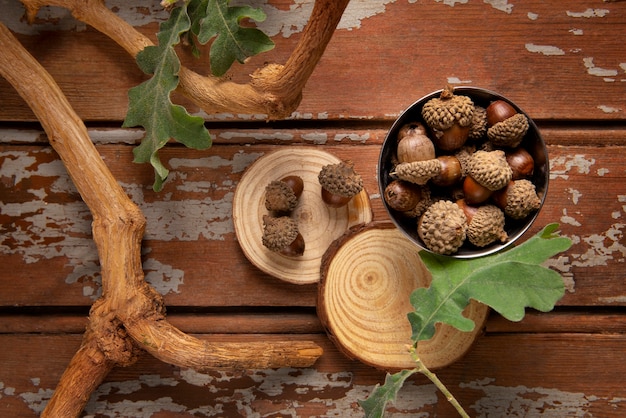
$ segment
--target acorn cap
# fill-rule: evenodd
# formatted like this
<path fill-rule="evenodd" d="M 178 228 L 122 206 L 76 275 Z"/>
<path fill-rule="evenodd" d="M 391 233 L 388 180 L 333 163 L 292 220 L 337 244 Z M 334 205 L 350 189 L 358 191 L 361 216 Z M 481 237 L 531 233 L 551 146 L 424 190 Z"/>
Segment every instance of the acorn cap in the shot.
<path fill-rule="evenodd" d="M 343 161 L 339 163 L 323 166 L 318 176 L 319 184 L 330 193 L 346 197 L 352 197 L 360 193 L 363 188 L 363 184 L 361 176 L 354 171 L 354 165 L 352 161 Z"/>
<path fill-rule="evenodd" d="M 496 241 L 505 242 L 509 237 L 504 229 L 505 221 L 505 215 L 501 209 L 494 205 L 489 204 L 480 206 L 469 223 L 467 231 L 467 237 L 468 241 L 478 247 L 484 247 Z"/>
<path fill-rule="evenodd" d="M 465 145 L 456 152 L 454 156 L 458 159 L 461 166 L 461 177 L 464 178 L 468 173 L 468 165 L 473 153 L 476 151 L 475 147 L 470 145 Z"/>
<path fill-rule="evenodd" d="M 454 95 L 452 86 L 449 86 L 442 91 L 439 98 L 432 98 L 425 103 L 422 109 L 422 116 L 427 125 L 433 129 L 445 131 L 457 123 L 462 127 L 468 127 L 472 123 L 474 108 L 474 103 L 469 97 L 461 95 Z"/>
<path fill-rule="evenodd" d="M 433 203 L 431 196 L 431 192 L 429 187 L 425 186 L 421 186 L 421 198 L 417 204 L 414 208 L 408 211 L 403 212 L 404 215 L 411 218 L 416 218 L 422 215 L 427 208 Z"/>
<path fill-rule="evenodd" d="M 439 200 L 431 205 L 424 213 L 421 217 L 418 223 L 418 234 L 428 249 L 435 253 L 442 254 L 451 254 L 457 251 L 462 245 L 466 237 L 467 226 L 467 219 L 463 211 L 459 206 L 452 202 L 447 200 Z"/>
<path fill-rule="evenodd" d="M 504 214 L 514 219 L 522 219 L 526 217 L 531 213 L 539 209 L 541 205 L 541 201 L 536 192 L 536 188 L 532 182 L 526 179 L 522 179 L 511 182 L 506 190 L 506 205 L 504 209 Z"/>
<path fill-rule="evenodd" d="M 299 232 L 297 224 L 294 220 L 287 216 L 277 217 L 273 217 L 266 215 L 263 217 L 264 231 L 263 229 L 262 244 L 268 249 L 275 252 L 280 252 L 292 243 L 297 237 Z"/>
<path fill-rule="evenodd" d="M 409 162 L 397 164 L 392 172 L 390 172 L 390 175 L 396 178 L 420 185 L 427 184 L 428 180 L 438 175 L 441 171 L 442 167 L 441 162 L 437 159 L 432 159 L 430 160 Z"/>
<path fill-rule="evenodd" d="M 469 139 L 476 140 L 480 139 L 486 134 L 487 130 L 487 118 L 486 109 L 480 106 L 475 106 L 472 118 L 472 122 L 470 126 Z"/>
<path fill-rule="evenodd" d="M 287 213 L 293 211 L 297 205 L 298 199 L 293 190 L 286 182 L 279 180 L 274 180 L 267 185 L 265 191 L 265 206 L 267 210 L 280 213 Z"/>
<path fill-rule="evenodd" d="M 487 136 L 494 146 L 499 147 L 515 147 L 519 145 L 529 128 L 528 118 L 523 113 L 518 113 L 500 122 L 499 122 L 492 126 L 487 131 Z"/>
<path fill-rule="evenodd" d="M 468 163 L 468 174 L 477 182 L 488 189 L 493 191 L 498 190 L 506 186 L 512 178 L 512 171 L 506 160 L 505 154 L 503 150 L 485 151 L 479 150 L 474 153 Z"/>

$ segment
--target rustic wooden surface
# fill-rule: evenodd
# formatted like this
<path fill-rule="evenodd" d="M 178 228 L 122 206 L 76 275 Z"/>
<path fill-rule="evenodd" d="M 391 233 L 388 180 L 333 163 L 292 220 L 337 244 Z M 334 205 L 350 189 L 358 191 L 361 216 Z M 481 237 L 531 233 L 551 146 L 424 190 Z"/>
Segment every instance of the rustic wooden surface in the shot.
<path fill-rule="evenodd" d="M 317 285 L 290 285 L 261 272 L 246 259 L 236 240 L 231 215 L 233 193 L 246 167 L 272 150 L 313 145 L 342 158 L 351 158 L 363 175 L 375 220 L 387 220 L 376 182 L 377 157 L 387 129 L 403 109 L 422 96 L 449 83 L 488 88 L 509 97 L 535 119 L 548 145 L 552 173 L 547 201 L 530 235 L 549 222 L 560 222 L 562 234 L 573 239 L 573 247 L 550 264 L 565 277 L 567 293 L 552 314 L 529 313 L 521 323 L 511 323 L 492 313 L 483 335 L 463 359 L 438 373 L 472 416 L 624 416 L 626 408 L 624 377 L 626 373 L 626 275 L 622 267 L 626 256 L 626 195 L 624 157 L 626 150 L 626 2 L 568 0 L 515 2 L 501 1 L 353 1 L 305 91 L 302 104 L 288 120 L 267 122 L 263 115 L 204 114 L 216 144 L 208 151 L 191 151 L 172 144 L 161 154 L 173 172 L 162 193 L 151 192 L 152 168 L 132 163 L 132 148 L 142 135 L 138 130 L 120 128 L 126 110 L 128 89 L 145 78 L 132 59 L 109 39 L 75 21 L 62 9 L 44 9 L 37 25 L 29 26 L 20 19 L 22 8 L 18 1 L 3 2 L 1 19 L 54 76 L 85 123 L 105 162 L 148 219 L 143 256 L 147 280 L 165 297 L 171 322 L 185 331 L 210 339 L 247 340 L 288 338 L 314 340 L 326 350 L 313 369 L 224 371 L 202 374 L 161 363 L 146 355 L 131 367 L 114 370 L 90 400 L 84 416 L 174 417 L 179 416 L 362 416 L 356 400 L 365 398 L 384 373 L 344 357 L 326 337 L 315 311 Z M 90 234 L 90 216 L 27 106 L 4 80 L 0 84 L 0 416 L 31 417 L 41 412 L 80 341 L 89 307 L 99 294 L 98 258 Z M 244 82 L 252 68 L 266 61 L 284 62 L 302 30 L 311 1 L 256 1 L 269 15 L 262 27 L 277 43 L 276 49 L 234 69 L 232 79 Z M 427 380 L 417 377 L 402 390 L 391 416 L 455 416 L 449 405 Z M 161 18 L 157 1 L 109 2 L 115 11 L 153 39 Z M 185 63 L 203 73 L 205 61 Z"/>

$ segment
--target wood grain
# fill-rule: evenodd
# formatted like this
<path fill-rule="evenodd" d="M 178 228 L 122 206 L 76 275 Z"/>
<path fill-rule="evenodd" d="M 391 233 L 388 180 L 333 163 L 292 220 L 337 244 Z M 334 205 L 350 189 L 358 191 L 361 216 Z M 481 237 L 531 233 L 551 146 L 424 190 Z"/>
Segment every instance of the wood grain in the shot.
<path fill-rule="evenodd" d="M 626 8 L 623 3 L 591 3 L 583 0 L 560 0 L 548 2 L 531 1 L 520 4 L 453 3 L 453 7 L 443 2 L 399 2 L 379 5 L 378 9 L 362 8 L 355 1 L 346 11 L 348 18 L 341 24 L 303 93 L 303 101 L 292 118 L 334 120 L 391 119 L 417 99 L 444 86 L 448 82 L 491 89 L 509 97 L 533 117 L 540 120 L 621 120 L 624 115 L 625 74 L 622 66 L 623 35 L 626 31 Z M 127 104 L 127 89 L 146 79 L 128 54 L 104 36 L 90 28 L 74 31 L 58 29 L 51 38 L 49 29 L 28 28 L 18 25 L 21 40 L 55 77 L 80 116 L 88 121 L 123 120 Z M 272 7 L 266 6 L 267 24 L 273 28 L 276 47 L 273 51 L 254 58 L 245 66 L 237 66 L 229 76 L 236 81 L 247 81 L 252 70 L 266 62 L 284 63 L 300 37 L 298 16 L 304 6 L 297 8 L 291 16 L 281 11 L 290 6 L 272 1 Z M 32 114 L 4 81 L 0 79 L 0 96 L 5 104 L 0 111 L 0 120 L 33 120 Z M 137 29 L 154 41 L 161 16 L 152 8 L 143 7 L 140 12 L 117 11 L 124 17 L 141 21 Z M 208 69 L 206 57 L 199 61 L 186 58 L 183 62 L 202 74 Z M 223 115 L 218 117 L 234 120 L 249 120 L 260 115 Z"/>

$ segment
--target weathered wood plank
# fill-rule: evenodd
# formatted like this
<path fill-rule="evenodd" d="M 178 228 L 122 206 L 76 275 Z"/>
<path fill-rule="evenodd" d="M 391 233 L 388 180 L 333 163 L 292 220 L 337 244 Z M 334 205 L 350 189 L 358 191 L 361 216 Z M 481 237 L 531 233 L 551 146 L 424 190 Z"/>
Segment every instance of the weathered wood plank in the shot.
<path fill-rule="evenodd" d="M 444 2 L 432 0 L 425 2 L 369 2 L 366 8 L 361 1 L 351 3 L 323 58 L 306 87 L 302 104 L 291 118 L 298 119 L 389 120 L 420 97 L 449 83 L 484 87 L 504 94 L 516 102 L 534 118 L 550 120 L 623 120 L 625 111 L 626 67 L 622 53 L 626 30 L 626 7 L 623 2 L 599 2 L 592 4 L 585 0 L 529 1 L 519 4 L 500 2 Z M 23 9 L 19 2 L 8 2 L 0 19 L 19 35 L 23 43 L 50 71 L 82 118 L 94 121 L 123 120 L 127 104 L 127 90 L 145 78 L 132 59 L 111 41 L 75 20 L 64 11 L 52 11 L 49 18 L 42 12 L 40 24 L 29 28 L 20 18 Z M 308 18 L 312 0 L 293 2 L 287 1 L 258 1 L 269 17 L 260 25 L 278 44 L 273 51 L 254 58 L 245 66 L 236 66 L 231 75 L 234 80 L 247 82 L 249 73 L 265 62 L 284 62 L 295 45 Z M 156 2 L 135 2 L 116 4 L 116 12 L 154 40 L 158 22 L 165 18 Z M 0 80 L 0 95 L 4 103 L 0 110 L 0 120 L 33 120 L 32 113 L 4 80 Z M 237 120 L 263 119 L 263 115 L 240 115 L 218 114 L 210 118 Z M 187 64 L 202 74 L 207 72 L 206 61 L 195 62 L 185 58 Z"/>
<path fill-rule="evenodd" d="M 313 369 L 219 371 L 203 374 L 168 366 L 144 355 L 134 366 L 114 370 L 89 401 L 83 416 L 103 415 L 161 417 L 206 416 L 326 416 L 359 417 L 363 415 L 356 401 L 367 397 L 375 385 L 384 381 L 384 373 L 344 358 L 322 335 L 305 335 L 292 337 L 313 339 L 324 347 L 325 352 Z M 624 366 L 623 346 L 626 342 L 623 334 L 487 334 L 479 339 L 468 355 L 457 363 L 437 373 L 472 416 L 591 416 L 614 417 L 623 416 L 626 405 L 623 386 Z M 38 415 L 51 395 L 58 379 L 80 342 L 80 335 L 0 335 L 0 365 L 2 369 L 0 409 L 14 417 L 33 417 Z M 447 402 L 425 378 L 417 376 L 408 381 L 400 392 L 394 410 L 394 416 L 456 416 Z M 260 337 L 253 335 L 225 336 L 221 335 L 205 336 L 201 338 L 243 341 Z M 263 335 L 265 339 L 284 337 Z M 609 363 L 611 367 L 598 367 Z"/>
<path fill-rule="evenodd" d="M 127 146 L 102 145 L 99 149 L 103 157 L 127 192 L 142 208 L 149 221 L 144 246 L 144 266 L 148 280 L 165 296 L 168 304 L 175 306 L 315 306 L 316 286 L 292 286 L 262 273 L 245 258 L 236 241 L 230 213 L 233 192 L 245 168 L 257 158 L 275 149 L 276 145 L 217 145 L 207 152 L 190 151 L 179 147 L 168 147 L 162 157 L 172 167 L 171 179 L 159 195 L 148 189 L 152 181 L 151 167 L 131 163 L 132 154 Z M 22 305 L 88 305 L 99 293 L 97 255 L 90 234 L 90 215 L 71 184 L 60 162 L 49 148 L 36 146 L 2 145 L 0 149 L 2 243 L 0 261 L 9 267 L 0 277 L 0 304 L 5 306 Z M 530 234 L 535 233 L 548 222 L 560 222 L 563 234 L 576 241 L 571 250 L 553 263 L 566 277 L 568 291 L 561 303 L 565 305 L 623 305 L 626 301 L 623 291 L 626 279 L 622 267 L 626 251 L 624 232 L 625 201 L 624 188 L 623 147 L 550 146 L 552 178 L 545 206 Z M 342 158 L 351 158 L 364 176 L 366 189 L 370 195 L 375 220 L 384 221 L 388 219 L 381 203 L 376 181 L 376 169 L 379 145 L 327 145 L 323 148 Z"/>

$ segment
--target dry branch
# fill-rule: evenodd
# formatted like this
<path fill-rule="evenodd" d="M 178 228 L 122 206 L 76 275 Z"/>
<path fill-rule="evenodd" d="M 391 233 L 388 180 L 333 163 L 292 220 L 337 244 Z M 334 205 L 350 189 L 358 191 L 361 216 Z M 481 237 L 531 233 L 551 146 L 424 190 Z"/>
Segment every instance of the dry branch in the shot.
<path fill-rule="evenodd" d="M 338 24 L 349 0 L 317 0 L 308 23 L 300 40 L 285 65 L 271 64 L 254 72 L 248 84 L 240 84 L 221 78 L 210 76 L 203 76 L 185 67 L 181 67 L 179 75 L 179 91 L 207 113 L 225 112 L 253 114 L 266 114 L 269 119 L 279 119 L 289 116 L 299 105 L 304 87 L 322 55 Z M 39 9 L 44 6 L 56 6 L 69 9 L 74 17 L 108 36 L 134 57 L 146 46 L 152 45 L 152 41 L 106 7 L 103 0 L 22 0 L 27 12 L 28 21 L 33 21 Z"/>
<path fill-rule="evenodd" d="M 322 352 L 321 348 L 312 342 L 289 341 L 269 343 L 208 343 L 182 333 L 165 320 L 163 304 L 160 295 L 145 282 L 140 257 L 140 248 L 146 220 L 140 210 L 126 195 L 104 163 L 90 139 L 86 128 L 48 72 L 28 53 L 6 27 L 0 23 L 0 73 L 30 106 L 42 125 L 52 146 L 59 155 L 93 217 L 93 236 L 97 246 L 101 265 L 103 296 L 92 308 L 89 325 L 81 348 L 73 358 L 43 415 L 53 417 L 79 415 L 90 395 L 114 365 L 127 365 L 135 360 L 137 347 L 141 347 L 158 358 L 177 365 L 193 367 L 200 370 L 219 367 L 229 368 L 303 366 L 312 365 Z"/>

